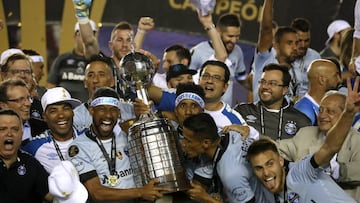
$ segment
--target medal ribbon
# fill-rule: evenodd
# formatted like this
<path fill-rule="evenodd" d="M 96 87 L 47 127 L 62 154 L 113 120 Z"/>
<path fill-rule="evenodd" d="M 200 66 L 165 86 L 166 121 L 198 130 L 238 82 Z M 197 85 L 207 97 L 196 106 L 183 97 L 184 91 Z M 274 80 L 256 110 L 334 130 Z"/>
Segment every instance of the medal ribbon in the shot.
<path fill-rule="evenodd" d="M 91 135 L 98 145 L 102 152 L 102 153 L 106 160 L 107 161 L 110 173 L 110 175 L 115 175 L 115 169 L 116 165 L 115 163 L 116 151 L 116 147 L 115 138 L 116 137 L 112 136 L 111 150 L 111 154 L 110 158 L 104 147 L 101 141 L 102 140 L 99 140 L 93 132 L 92 128 L 90 131 Z"/>
<path fill-rule="evenodd" d="M 65 161 L 65 160 L 58 145 L 56 141 L 53 137 L 50 131 L 47 132 L 49 133 L 51 138 L 53 141 L 54 146 L 57 153 L 61 161 Z M 75 139 L 75 135 L 73 133 L 73 140 Z"/>

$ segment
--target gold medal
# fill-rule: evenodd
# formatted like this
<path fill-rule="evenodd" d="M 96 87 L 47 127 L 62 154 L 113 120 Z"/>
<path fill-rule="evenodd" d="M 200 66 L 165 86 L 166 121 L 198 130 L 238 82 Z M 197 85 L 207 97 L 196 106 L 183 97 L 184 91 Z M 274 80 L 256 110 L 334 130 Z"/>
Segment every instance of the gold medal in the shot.
<path fill-rule="evenodd" d="M 219 192 L 215 193 L 212 193 L 211 196 L 215 199 L 221 201 L 222 199 L 222 198 Z"/>
<path fill-rule="evenodd" d="M 110 186 L 114 187 L 118 185 L 119 181 L 117 175 L 110 175 L 109 174 L 108 179 L 107 181 Z"/>

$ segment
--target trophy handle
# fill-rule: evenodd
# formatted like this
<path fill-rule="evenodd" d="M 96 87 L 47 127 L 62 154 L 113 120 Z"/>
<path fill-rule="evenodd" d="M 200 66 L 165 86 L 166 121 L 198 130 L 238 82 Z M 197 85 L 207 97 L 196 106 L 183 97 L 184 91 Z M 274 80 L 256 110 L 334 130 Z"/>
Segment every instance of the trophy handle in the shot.
<path fill-rule="evenodd" d="M 146 90 L 145 90 L 141 81 L 137 81 L 136 84 L 136 93 L 138 98 L 142 100 L 143 100 L 143 102 L 147 105 L 149 104 L 147 95 Z"/>

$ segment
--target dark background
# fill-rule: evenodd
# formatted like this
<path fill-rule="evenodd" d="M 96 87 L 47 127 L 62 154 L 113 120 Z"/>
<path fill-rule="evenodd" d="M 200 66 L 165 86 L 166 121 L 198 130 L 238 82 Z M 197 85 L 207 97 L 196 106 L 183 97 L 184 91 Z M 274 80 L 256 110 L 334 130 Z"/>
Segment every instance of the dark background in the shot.
<path fill-rule="evenodd" d="M 156 29 L 173 32 L 175 31 L 179 32 L 203 34 L 202 28 L 197 20 L 196 15 L 189 0 L 107 0 L 107 2 L 102 21 L 104 25 L 111 25 L 123 20 L 126 20 L 135 25 L 141 16 L 150 16 L 154 18 L 156 23 Z M 274 9 L 274 19 L 281 25 L 288 25 L 295 17 L 303 17 L 309 19 L 312 24 L 312 42 L 311 46 L 317 50 L 321 50 L 327 38 L 326 29 L 328 24 L 335 19 L 345 19 L 353 26 L 353 9 L 355 4 L 355 0 L 343 0 L 341 4 L 339 0 L 275 0 Z M 263 0 L 218 0 L 214 15 L 215 22 L 221 14 L 230 12 L 231 13 L 239 14 L 243 23 L 241 40 L 252 43 L 257 42 L 259 13 Z M 49 23 L 58 23 L 61 19 L 64 0 L 46 0 L 46 18 Z M 7 14 L 11 13 L 7 18 L 7 22 L 15 24 L 19 21 L 19 0 L 2 0 Z M 97 2 L 103 0 L 93 0 Z"/>
<path fill-rule="evenodd" d="M 181 44 L 188 48 L 192 47 L 198 43 L 208 39 L 202 27 L 198 21 L 196 13 L 189 0 L 107 0 L 102 20 L 103 27 L 99 31 L 99 41 L 101 49 L 107 55 L 111 54 L 108 48 L 108 43 L 112 28 L 117 22 L 125 20 L 136 26 L 138 21 L 141 16 L 150 16 L 154 19 L 156 24 L 155 29 L 147 34 L 142 48 L 153 52 L 158 58 L 162 58 L 163 50 L 167 47 L 174 44 Z M 326 30 L 328 25 L 332 20 L 339 19 L 347 20 L 353 26 L 354 16 L 353 18 L 355 0 L 343 0 L 341 4 L 338 0 L 274 0 L 274 19 L 281 25 L 289 25 L 292 19 L 299 17 L 307 18 L 312 23 L 311 38 L 312 36 L 311 47 L 319 51 L 324 48 L 324 44 L 327 38 L 327 34 Z M 257 40 L 261 7 L 263 0 L 217 0 L 217 5 L 213 14 L 213 20 L 216 21 L 221 14 L 226 13 L 231 13 L 238 14 L 242 21 L 242 27 L 240 40 L 239 44 L 244 52 L 245 65 L 249 71 L 254 52 L 255 46 Z M 46 7 L 47 33 L 47 46 L 48 68 L 54 59 L 58 54 L 58 37 L 59 27 L 62 15 L 64 0 L 46 0 Z M 19 0 L 2 0 L 3 2 L 8 25 L 10 44 L 11 47 L 16 47 L 20 44 L 18 22 L 19 24 Z M 235 84 L 234 93 L 234 102 L 247 102 L 247 92 L 240 84 Z"/>

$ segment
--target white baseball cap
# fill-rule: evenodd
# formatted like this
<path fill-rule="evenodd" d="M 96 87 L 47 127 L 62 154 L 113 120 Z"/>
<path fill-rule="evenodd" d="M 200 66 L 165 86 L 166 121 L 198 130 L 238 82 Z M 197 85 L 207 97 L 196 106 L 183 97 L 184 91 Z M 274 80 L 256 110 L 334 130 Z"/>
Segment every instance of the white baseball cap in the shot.
<path fill-rule="evenodd" d="M 25 55 L 22 50 L 14 48 L 10 48 L 12 49 L 8 49 L 2 52 L 0 60 L 0 65 L 2 65 L 6 63 L 7 59 L 11 56 L 15 54 L 20 54 Z"/>
<path fill-rule="evenodd" d="M 80 105 L 81 103 L 81 101 L 77 99 L 71 98 L 71 96 L 70 94 L 65 88 L 61 87 L 57 87 L 49 89 L 48 89 L 42 97 L 41 100 L 41 104 L 44 111 L 45 111 L 47 106 L 53 104 L 57 103 L 62 102 L 68 103 L 74 108 Z"/>
<path fill-rule="evenodd" d="M 98 31 L 95 23 L 93 20 L 89 20 L 90 25 L 93 31 Z M 74 30 L 74 32 L 76 32 L 80 30 L 79 24 L 78 21 L 75 25 Z"/>
<path fill-rule="evenodd" d="M 327 31 L 329 38 L 327 40 L 325 44 L 328 45 L 331 39 L 333 38 L 334 34 L 342 31 L 348 28 L 351 28 L 350 24 L 346 21 L 344 20 L 336 20 L 329 24 Z"/>
<path fill-rule="evenodd" d="M 61 163 L 54 167 L 49 177 L 48 176 L 49 193 L 54 196 L 54 202 L 63 203 L 86 203 L 88 196 L 87 190 L 81 182 L 80 182 L 78 173 L 76 169 L 70 161 L 62 161 Z"/>

